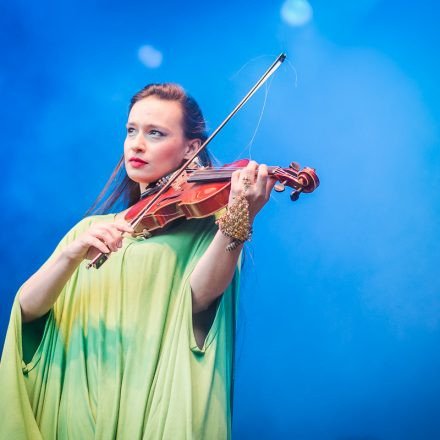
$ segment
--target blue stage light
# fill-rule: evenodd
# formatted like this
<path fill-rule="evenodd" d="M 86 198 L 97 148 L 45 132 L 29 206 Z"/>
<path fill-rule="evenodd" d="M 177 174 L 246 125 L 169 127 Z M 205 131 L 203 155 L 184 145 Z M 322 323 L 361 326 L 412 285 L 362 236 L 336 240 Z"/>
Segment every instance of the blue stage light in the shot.
<path fill-rule="evenodd" d="M 138 55 L 139 59 L 146 67 L 151 68 L 156 68 L 160 66 L 163 60 L 163 56 L 161 52 L 150 45 L 144 45 L 139 48 Z"/>
<path fill-rule="evenodd" d="M 302 26 L 308 23 L 312 18 L 313 14 L 313 10 L 310 4 L 307 0 L 286 0 L 282 6 L 281 10 L 281 14 L 282 18 L 285 22 L 291 26 Z"/>

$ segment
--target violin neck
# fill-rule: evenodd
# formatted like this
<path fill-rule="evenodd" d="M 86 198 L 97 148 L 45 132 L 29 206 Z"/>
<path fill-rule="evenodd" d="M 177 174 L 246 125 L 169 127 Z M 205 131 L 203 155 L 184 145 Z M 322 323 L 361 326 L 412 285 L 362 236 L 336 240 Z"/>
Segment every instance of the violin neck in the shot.
<path fill-rule="evenodd" d="M 241 170 L 246 167 L 238 167 L 230 168 L 224 167 L 226 168 L 204 168 L 192 171 L 187 181 L 190 182 L 208 182 L 225 181 L 230 180 L 233 172 L 237 170 Z M 268 174 L 273 175 L 276 169 L 280 168 L 276 166 L 268 166 Z M 257 175 L 258 171 L 257 169 L 254 175 Z"/>

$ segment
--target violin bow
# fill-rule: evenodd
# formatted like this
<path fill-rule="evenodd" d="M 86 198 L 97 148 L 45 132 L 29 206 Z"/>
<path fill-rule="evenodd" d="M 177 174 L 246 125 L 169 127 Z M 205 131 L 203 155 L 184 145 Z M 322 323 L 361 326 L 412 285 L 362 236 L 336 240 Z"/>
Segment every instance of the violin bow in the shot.
<path fill-rule="evenodd" d="M 199 154 L 213 139 L 228 122 L 244 105 L 281 65 L 287 57 L 282 52 L 273 63 L 249 91 L 218 127 L 213 132 L 207 139 L 192 155 L 192 156 L 183 163 L 180 168 L 175 171 L 164 185 L 154 196 L 148 204 L 130 221 L 130 225 L 134 228 L 141 222 L 145 212 L 149 210 L 156 202 L 160 198 L 162 194 L 166 192 L 174 182 L 185 170 Z M 96 257 L 87 264 L 86 269 L 93 267 L 97 269 L 109 258 L 109 254 L 99 253 Z"/>

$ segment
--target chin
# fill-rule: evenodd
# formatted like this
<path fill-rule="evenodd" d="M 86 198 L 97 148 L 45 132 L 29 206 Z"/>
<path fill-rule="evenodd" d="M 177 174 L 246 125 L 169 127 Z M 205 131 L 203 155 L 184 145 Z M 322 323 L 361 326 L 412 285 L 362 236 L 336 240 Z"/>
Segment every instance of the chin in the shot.
<path fill-rule="evenodd" d="M 130 164 L 126 165 L 126 171 L 129 178 L 134 181 L 142 185 L 148 186 L 151 183 L 155 182 L 161 178 L 169 174 L 174 171 L 177 167 L 175 169 L 167 170 L 163 170 L 153 173 L 149 173 L 150 170 L 146 170 L 136 169 L 130 166 Z"/>
<path fill-rule="evenodd" d="M 144 170 L 136 170 L 129 166 L 126 170 L 128 177 L 132 180 L 136 182 L 141 184 L 145 183 L 147 184 L 153 181 L 158 180 L 156 179 L 155 178 L 155 173 L 152 175 Z"/>
<path fill-rule="evenodd" d="M 133 181 L 141 185 L 145 185 L 146 186 L 150 184 L 152 182 L 156 181 L 157 179 L 153 178 L 155 177 L 149 178 L 142 178 L 138 176 L 132 175 L 128 175 L 129 178 Z"/>

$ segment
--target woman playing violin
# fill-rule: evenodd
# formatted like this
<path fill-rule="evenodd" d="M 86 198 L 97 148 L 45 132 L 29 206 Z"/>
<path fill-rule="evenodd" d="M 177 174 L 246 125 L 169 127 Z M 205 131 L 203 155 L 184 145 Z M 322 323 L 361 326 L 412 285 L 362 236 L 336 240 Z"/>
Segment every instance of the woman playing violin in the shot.
<path fill-rule="evenodd" d="M 267 167 L 252 161 L 243 169 L 232 173 L 228 210 L 216 221 L 214 216 L 201 219 L 180 221 L 146 239 L 137 235 L 125 218 L 126 210 L 115 214 L 111 209 L 123 200 L 128 207 L 159 186 L 163 179 L 182 165 L 206 138 L 205 123 L 197 103 L 176 84 L 151 84 L 139 92 L 131 99 L 123 157 L 108 183 L 114 184 L 117 174 L 124 177 L 102 205 L 100 214 L 87 216 L 68 232 L 47 262 L 20 288 L 14 303 L 0 369 L 1 411 L 3 419 L 0 438 L 38 438 L 205 439 L 231 438 L 231 399 L 235 313 L 239 278 L 239 258 L 243 243 L 250 236 L 252 221 L 269 198 L 275 179 L 268 177 Z M 86 270 L 86 263 L 100 252 L 111 256 L 99 270 Z M 210 165 L 209 154 L 199 154 L 199 164 Z M 242 229 L 236 237 L 234 222 L 239 216 Z"/>

